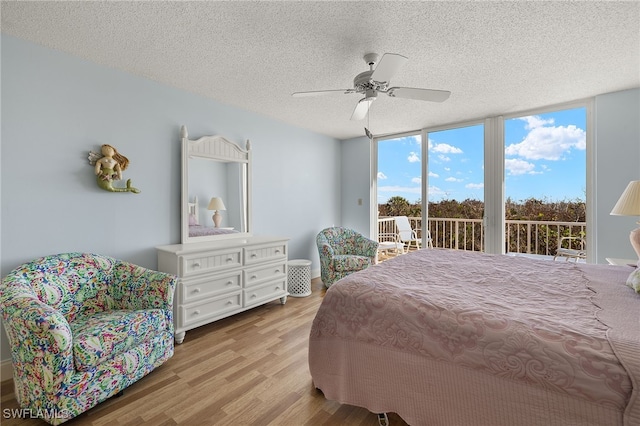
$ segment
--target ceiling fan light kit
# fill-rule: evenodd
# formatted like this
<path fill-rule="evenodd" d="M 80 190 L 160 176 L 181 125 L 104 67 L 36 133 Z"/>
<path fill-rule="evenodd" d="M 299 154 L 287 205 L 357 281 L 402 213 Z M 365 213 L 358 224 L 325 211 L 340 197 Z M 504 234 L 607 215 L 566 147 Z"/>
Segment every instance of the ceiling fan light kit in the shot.
<path fill-rule="evenodd" d="M 359 74 L 353 79 L 353 89 L 324 90 L 301 92 L 295 92 L 291 96 L 298 97 L 314 96 L 339 93 L 345 94 L 358 93 L 365 96 L 357 103 L 350 120 L 361 120 L 366 116 L 372 102 L 377 99 L 378 93 L 383 93 L 391 97 L 433 102 L 442 102 L 449 98 L 451 91 L 404 87 L 389 87 L 391 78 L 396 74 L 408 59 L 404 56 L 392 53 L 385 53 L 379 61 L 379 55 L 372 53 L 364 55 L 364 59 L 370 69 Z"/>

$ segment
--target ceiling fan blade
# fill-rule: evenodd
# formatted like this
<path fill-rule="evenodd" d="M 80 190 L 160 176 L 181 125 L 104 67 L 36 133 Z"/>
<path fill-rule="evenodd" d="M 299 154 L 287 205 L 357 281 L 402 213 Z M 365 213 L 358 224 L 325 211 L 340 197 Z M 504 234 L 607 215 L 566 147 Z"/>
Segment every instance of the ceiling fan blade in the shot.
<path fill-rule="evenodd" d="M 356 91 L 353 89 L 338 89 L 336 90 L 326 90 L 316 91 L 296 92 L 292 93 L 292 97 L 309 97 L 326 95 L 333 94 L 339 94 L 337 93 L 346 94 L 353 93 Z"/>
<path fill-rule="evenodd" d="M 389 82 L 392 77 L 396 74 L 408 59 L 408 58 L 398 54 L 389 53 L 385 53 L 380 60 L 371 76 L 371 79 L 378 82 Z"/>
<path fill-rule="evenodd" d="M 369 109 L 370 105 L 373 100 L 371 99 L 364 98 L 359 101 L 354 110 L 351 117 L 351 120 L 362 120 L 366 115 Z"/>
<path fill-rule="evenodd" d="M 450 91 L 403 87 L 392 87 L 387 90 L 387 95 L 393 97 L 405 98 L 410 99 L 437 102 L 442 102 L 446 100 L 450 97 L 451 93 Z"/>

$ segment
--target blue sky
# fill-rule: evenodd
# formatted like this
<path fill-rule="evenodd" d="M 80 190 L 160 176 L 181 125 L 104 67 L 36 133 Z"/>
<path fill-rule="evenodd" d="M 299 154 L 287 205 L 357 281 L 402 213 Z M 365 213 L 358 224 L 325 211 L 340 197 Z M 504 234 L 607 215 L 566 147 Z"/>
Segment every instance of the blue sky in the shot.
<path fill-rule="evenodd" d="M 533 197 L 551 201 L 585 199 L 586 183 L 586 109 L 579 108 L 505 120 L 505 184 L 506 196 L 518 201 Z M 429 133 L 429 201 L 439 201 L 445 199 L 484 199 L 483 142 L 484 131 L 482 125 Z M 385 203 L 389 197 L 399 195 L 413 203 L 421 198 L 421 144 L 419 135 L 378 142 L 378 203 Z"/>

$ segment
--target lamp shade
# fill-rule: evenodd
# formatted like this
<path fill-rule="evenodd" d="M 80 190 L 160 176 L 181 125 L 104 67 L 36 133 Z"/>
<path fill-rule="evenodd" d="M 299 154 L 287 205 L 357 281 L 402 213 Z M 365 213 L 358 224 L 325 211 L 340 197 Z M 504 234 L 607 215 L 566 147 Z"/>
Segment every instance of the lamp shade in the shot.
<path fill-rule="evenodd" d="M 221 198 L 217 197 L 213 197 L 210 201 L 208 206 L 208 210 L 226 210 L 225 206 Z"/>
<path fill-rule="evenodd" d="M 631 181 L 623 192 L 610 214 L 613 215 L 636 216 L 640 216 L 640 181 Z"/>

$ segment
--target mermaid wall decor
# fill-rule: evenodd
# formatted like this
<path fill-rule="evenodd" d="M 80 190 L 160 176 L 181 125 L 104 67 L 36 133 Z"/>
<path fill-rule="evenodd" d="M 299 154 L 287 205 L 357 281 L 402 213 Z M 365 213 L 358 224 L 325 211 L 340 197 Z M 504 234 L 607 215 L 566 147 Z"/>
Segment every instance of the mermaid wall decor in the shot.
<path fill-rule="evenodd" d="M 89 163 L 95 167 L 95 171 L 97 183 L 100 188 L 110 192 L 125 192 L 140 193 L 140 190 L 131 186 L 131 179 L 126 180 L 126 187 L 113 187 L 113 181 L 122 179 L 122 172 L 128 168 L 129 160 L 121 154 L 112 146 L 104 143 L 101 147 L 101 154 L 91 151 L 88 154 Z"/>

